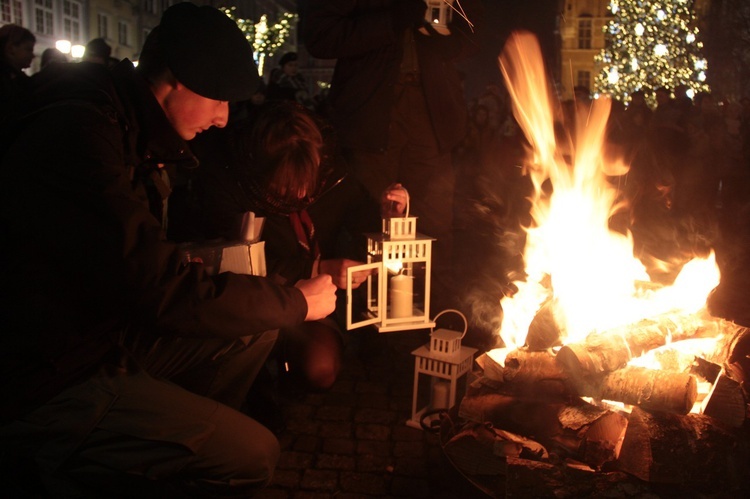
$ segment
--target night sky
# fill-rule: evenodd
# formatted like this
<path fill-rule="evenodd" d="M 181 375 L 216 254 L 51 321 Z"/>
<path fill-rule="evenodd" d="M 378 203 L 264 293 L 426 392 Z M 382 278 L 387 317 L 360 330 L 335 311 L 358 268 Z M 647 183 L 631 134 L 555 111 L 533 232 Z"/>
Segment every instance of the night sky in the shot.
<path fill-rule="evenodd" d="M 479 38 L 481 49 L 479 54 L 461 65 L 461 69 L 466 72 L 466 92 L 469 97 L 473 97 L 481 93 L 488 83 L 501 84 L 502 80 L 497 61 L 506 39 L 513 30 L 524 29 L 537 34 L 548 64 L 554 61 L 552 55 L 555 51 L 554 29 L 556 20 L 555 13 L 558 0 L 482 0 L 486 12 Z"/>

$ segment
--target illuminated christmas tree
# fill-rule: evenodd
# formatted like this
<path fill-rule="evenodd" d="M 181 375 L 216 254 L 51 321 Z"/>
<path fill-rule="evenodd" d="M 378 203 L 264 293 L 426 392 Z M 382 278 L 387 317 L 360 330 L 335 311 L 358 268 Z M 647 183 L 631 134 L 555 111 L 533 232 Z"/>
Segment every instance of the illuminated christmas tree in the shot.
<path fill-rule="evenodd" d="M 292 23 L 297 20 L 297 14 L 285 12 L 273 23 L 269 22 L 268 16 L 264 14 L 257 23 L 251 20 L 236 17 L 235 13 L 236 7 L 229 8 L 220 8 L 226 15 L 235 22 L 245 35 L 246 39 L 252 44 L 255 59 L 258 66 L 259 74 L 263 75 L 264 63 L 266 58 L 271 57 L 282 47 L 289 36 L 291 31 Z"/>
<path fill-rule="evenodd" d="M 699 38 L 699 32 L 692 12 L 693 0 L 611 0 L 609 7 L 614 17 L 605 27 L 605 48 L 594 58 L 599 70 L 594 83 L 596 92 L 610 95 L 623 102 L 629 102 L 631 93 L 641 90 L 645 93 L 649 102 L 654 103 L 653 92 L 660 87 L 665 87 L 671 91 L 680 84 L 688 87 L 688 95 L 709 90 L 706 80 L 707 63 L 702 54 L 703 45 Z"/>

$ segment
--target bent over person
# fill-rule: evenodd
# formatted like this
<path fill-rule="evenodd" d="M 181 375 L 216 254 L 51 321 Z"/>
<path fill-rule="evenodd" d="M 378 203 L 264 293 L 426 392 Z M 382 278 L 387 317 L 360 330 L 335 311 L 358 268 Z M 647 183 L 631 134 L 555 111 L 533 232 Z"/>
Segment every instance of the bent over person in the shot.
<path fill-rule="evenodd" d="M 185 142 L 203 130 L 226 125 L 229 101 L 249 99 L 259 81 L 249 45 L 238 27 L 218 10 L 182 2 L 166 10 L 159 25 L 148 35 L 137 70 L 127 59 L 110 70 L 100 65 L 85 63 L 52 67 L 35 84 L 34 105 L 2 140 L 0 168 L 0 222 L 5 238 L 2 247 L 2 281 L 14 287 L 2 306 L 0 458 L 3 468 L 41 489 L 31 492 L 74 497 L 246 496 L 269 482 L 281 450 L 273 434 L 240 411 L 248 388 L 275 342 L 276 330 L 325 317 L 334 310 L 335 288 L 329 275 L 301 281 L 293 287 L 278 286 L 265 278 L 232 274 L 208 275 L 201 263 L 184 263 L 176 246 L 163 239 L 170 168 L 197 163 Z"/>

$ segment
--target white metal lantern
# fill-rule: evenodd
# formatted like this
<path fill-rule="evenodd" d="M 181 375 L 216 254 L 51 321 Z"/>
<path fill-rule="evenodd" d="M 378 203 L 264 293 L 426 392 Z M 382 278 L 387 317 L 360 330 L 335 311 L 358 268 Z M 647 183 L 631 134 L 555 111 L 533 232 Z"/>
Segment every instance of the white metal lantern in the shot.
<path fill-rule="evenodd" d="M 452 5 L 455 0 L 426 0 L 427 8 L 425 15 L 425 20 L 430 23 L 437 32 L 444 35 L 450 34 L 448 26 L 452 18 Z"/>
<path fill-rule="evenodd" d="M 382 234 L 365 234 L 367 238 L 367 264 L 347 268 L 347 329 L 354 329 L 372 324 L 381 332 L 386 332 L 429 328 L 435 325 L 429 318 L 431 275 L 431 259 L 433 238 L 416 233 L 417 217 L 408 217 L 408 208 L 406 216 L 383 219 Z M 362 271 L 370 272 L 365 285 L 364 303 L 355 303 L 355 295 L 352 285 L 354 274 Z"/>
<path fill-rule="evenodd" d="M 456 402 L 458 383 L 471 369 L 474 355 L 477 349 L 460 345 L 461 341 L 466 333 L 468 324 L 465 316 L 458 310 L 448 309 L 437 314 L 434 321 L 443 314 L 450 312 L 460 315 L 464 321 L 464 328 L 463 332 L 446 329 L 431 330 L 430 342 L 412 351 L 415 359 L 412 412 L 411 418 L 406 422 L 407 425 L 418 429 L 422 428 L 422 421 L 428 411 L 446 410 L 454 406 Z M 419 408 L 419 395 L 420 375 L 430 376 L 430 392 L 429 403 Z M 433 417 L 438 418 L 437 413 Z"/>

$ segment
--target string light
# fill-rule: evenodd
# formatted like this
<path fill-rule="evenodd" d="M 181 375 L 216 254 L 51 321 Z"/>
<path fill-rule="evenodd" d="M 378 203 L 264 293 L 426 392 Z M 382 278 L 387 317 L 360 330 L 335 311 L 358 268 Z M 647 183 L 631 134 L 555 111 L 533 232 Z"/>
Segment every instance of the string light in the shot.
<path fill-rule="evenodd" d="M 289 37 L 292 29 L 293 23 L 297 23 L 298 15 L 293 13 L 283 12 L 275 22 L 270 22 L 267 15 L 263 14 L 260 18 L 257 23 L 252 20 L 239 18 L 235 15 L 236 6 L 229 8 L 220 8 L 224 13 L 238 25 L 248 41 L 253 47 L 254 56 L 258 65 L 259 73 L 262 74 L 264 62 L 267 57 L 271 57 L 282 48 Z"/>
<path fill-rule="evenodd" d="M 597 68 L 593 91 L 611 96 L 626 103 L 633 92 L 640 89 L 646 93 L 647 100 L 652 106 L 655 102 L 654 92 L 659 86 L 673 89 L 679 85 L 685 85 L 694 93 L 709 90 L 706 80 L 707 64 L 701 52 L 704 45 L 698 40 L 700 35 L 691 9 L 693 2 L 682 0 L 611 0 L 609 7 L 614 17 L 603 29 L 605 48 L 594 57 Z"/>

